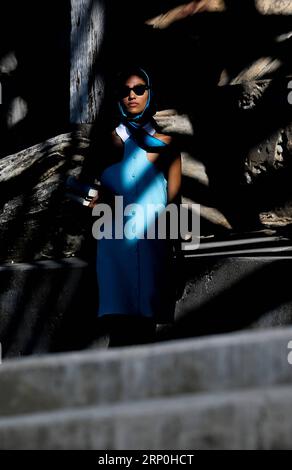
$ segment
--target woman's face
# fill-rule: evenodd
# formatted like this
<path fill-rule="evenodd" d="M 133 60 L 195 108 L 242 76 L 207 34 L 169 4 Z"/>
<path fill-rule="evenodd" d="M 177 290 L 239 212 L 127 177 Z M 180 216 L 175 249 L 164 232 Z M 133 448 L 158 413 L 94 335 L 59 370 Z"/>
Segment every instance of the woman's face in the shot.
<path fill-rule="evenodd" d="M 144 109 L 146 105 L 148 97 L 149 92 L 146 88 L 147 84 L 142 78 L 136 75 L 131 75 L 125 82 L 122 91 L 122 96 L 121 101 L 125 110 L 129 114 L 136 115 L 141 113 Z M 133 87 L 137 87 L 136 89 Z"/>

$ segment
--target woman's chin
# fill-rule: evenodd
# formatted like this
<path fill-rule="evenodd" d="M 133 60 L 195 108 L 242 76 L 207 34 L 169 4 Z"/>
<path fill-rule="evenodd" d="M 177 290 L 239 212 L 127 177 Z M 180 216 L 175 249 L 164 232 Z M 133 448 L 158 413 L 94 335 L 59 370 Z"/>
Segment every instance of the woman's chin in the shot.
<path fill-rule="evenodd" d="M 127 113 L 130 117 L 134 117 L 140 114 L 139 112 L 131 110 L 128 110 Z"/>

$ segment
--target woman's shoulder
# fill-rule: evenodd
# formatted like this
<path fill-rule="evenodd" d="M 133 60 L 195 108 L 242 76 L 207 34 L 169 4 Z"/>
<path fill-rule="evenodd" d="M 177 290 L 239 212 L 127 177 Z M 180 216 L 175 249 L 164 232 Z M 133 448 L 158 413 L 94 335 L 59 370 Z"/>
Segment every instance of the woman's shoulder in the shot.
<path fill-rule="evenodd" d="M 173 140 L 171 136 L 167 135 L 157 132 L 154 134 L 154 138 L 155 137 L 160 140 L 167 144 L 170 144 L 172 141 Z"/>
<path fill-rule="evenodd" d="M 177 143 L 174 137 L 169 135 L 164 134 L 157 131 L 154 135 L 156 138 L 167 144 L 167 155 L 172 158 L 170 158 L 171 162 L 174 158 L 180 157 L 180 152 L 178 148 L 177 147 Z"/>
<path fill-rule="evenodd" d="M 111 134 L 112 142 L 114 146 L 121 147 L 123 146 L 123 142 L 121 138 L 116 131 L 116 129 L 114 129 Z"/>

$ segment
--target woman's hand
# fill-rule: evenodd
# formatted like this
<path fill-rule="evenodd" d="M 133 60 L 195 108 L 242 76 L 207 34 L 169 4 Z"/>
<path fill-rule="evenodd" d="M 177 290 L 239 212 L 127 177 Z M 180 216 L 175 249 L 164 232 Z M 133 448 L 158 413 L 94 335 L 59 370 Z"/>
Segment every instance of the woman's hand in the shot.
<path fill-rule="evenodd" d="M 97 201 L 99 200 L 100 197 L 99 192 L 98 190 L 98 194 L 94 197 L 93 197 L 88 206 L 89 208 L 93 208 L 97 205 Z"/>

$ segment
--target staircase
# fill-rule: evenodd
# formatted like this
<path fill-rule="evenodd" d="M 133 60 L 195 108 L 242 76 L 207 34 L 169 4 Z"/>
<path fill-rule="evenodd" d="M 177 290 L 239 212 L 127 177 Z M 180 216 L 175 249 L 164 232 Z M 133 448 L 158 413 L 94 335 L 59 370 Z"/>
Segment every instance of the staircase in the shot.
<path fill-rule="evenodd" d="M 292 339 L 292 327 L 274 328 L 160 343 L 152 345 L 108 350 L 97 350 L 5 360 L 0 367 L 0 449 L 108 449 L 112 450 L 139 449 L 151 450 L 252 449 L 292 449 L 292 366 L 288 362 L 288 344 Z"/>

